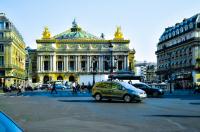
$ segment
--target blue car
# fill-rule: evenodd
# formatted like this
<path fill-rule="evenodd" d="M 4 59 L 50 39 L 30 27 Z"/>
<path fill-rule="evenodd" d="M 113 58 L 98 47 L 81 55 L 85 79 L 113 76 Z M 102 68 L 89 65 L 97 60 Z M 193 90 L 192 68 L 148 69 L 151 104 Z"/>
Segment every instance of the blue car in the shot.
<path fill-rule="evenodd" d="M 23 132 L 23 129 L 18 126 L 14 121 L 5 114 L 4 113 L 0 111 L 0 131 L 3 132 Z"/>

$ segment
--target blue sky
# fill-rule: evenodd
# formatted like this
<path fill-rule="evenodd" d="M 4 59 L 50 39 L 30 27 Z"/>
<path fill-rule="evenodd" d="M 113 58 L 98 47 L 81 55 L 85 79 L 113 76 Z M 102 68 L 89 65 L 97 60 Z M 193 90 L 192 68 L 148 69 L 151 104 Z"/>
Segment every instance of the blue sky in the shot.
<path fill-rule="evenodd" d="M 136 60 L 141 61 L 156 62 L 156 58 L 155 54 L 156 48 L 157 43 L 160 36 L 163 32 L 166 27 L 174 25 L 178 22 L 182 22 L 183 18 L 187 18 L 192 16 L 200 12 L 200 0 L 164 0 L 166 1 L 158 0 L 0 0 L 0 12 L 4 12 L 7 16 L 15 25 L 22 35 L 27 45 L 33 48 L 36 48 L 36 44 L 35 40 L 42 37 L 41 36 L 44 26 L 48 26 L 52 34 L 55 35 L 64 31 L 71 27 L 71 24 L 74 18 L 76 18 L 78 24 L 85 30 L 99 37 L 102 32 L 105 34 L 106 39 L 112 39 L 117 26 L 121 26 L 123 32 L 126 39 L 130 39 L 130 48 L 134 48 L 136 51 Z"/>

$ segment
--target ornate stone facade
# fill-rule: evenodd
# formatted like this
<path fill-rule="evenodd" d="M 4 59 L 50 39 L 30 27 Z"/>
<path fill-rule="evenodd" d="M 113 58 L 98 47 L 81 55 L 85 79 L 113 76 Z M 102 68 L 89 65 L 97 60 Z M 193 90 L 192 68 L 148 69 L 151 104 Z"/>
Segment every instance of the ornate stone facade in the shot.
<path fill-rule="evenodd" d="M 36 52 L 37 56 L 37 74 L 35 77 L 38 83 L 39 82 L 45 83 L 50 80 L 61 80 L 72 81 L 76 80 L 80 83 L 84 82 L 87 84 L 88 82 L 92 83 L 94 73 L 95 75 L 95 81 L 99 81 L 107 79 L 107 77 L 110 72 L 111 62 L 114 68 L 114 72 L 120 70 L 128 70 L 128 55 L 130 50 L 129 47 L 129 40 L 125 40 L 122 33 L 120 28 L 117 28 L 114 39 L 110 40 L 104 39 L 104 35 L 102 33 L 101 37 L 97 37 L 83 30 L 78 25 L 74 19 L 72 24 L 72 28 L 64 32 L 59 34 L 52 37 L 50 32 L 47 27 L 44 31 L 42 39 L 36 39 L 37 44 L 37 48 Z M 109 47 L 111 44 L 113 47 L 111 50 Z M 112 53 L 112 59 L 111 56 L 111 51 Z"/>

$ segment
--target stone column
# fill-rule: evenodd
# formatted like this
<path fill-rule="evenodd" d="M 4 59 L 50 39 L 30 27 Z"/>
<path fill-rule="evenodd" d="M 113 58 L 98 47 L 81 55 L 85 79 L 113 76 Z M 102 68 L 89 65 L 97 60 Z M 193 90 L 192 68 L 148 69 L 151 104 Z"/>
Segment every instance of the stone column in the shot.
<path fill-rule="evenodd" d="M 75 72 L 77 72 L 77 56 L 75 56 Z"/>
<path fill-rule="evenodd" d="M 63 70 L 66 71 L 66 56 L 64 56 L 64 61 L 63 66 Z"/>
<path fill-rule="evenodd" d="M 101 60 L 102 56 L 99 55 L 98 68 L 98 72 L 101 72 L 102 66 Z"/>
<path fill-rule="evenodd" d="M 126 56 L 124 56 L 123 67 L 124 71 L 126 68 Z"/>
<path fill-rule="evenodd" d="M 118 60 L 117 58 L 116 65 L 116 71 L 118 71 Z M 117 55 L 116 57 L 118 58 Z"/>
<path fill-rule="evenodd" d="M 38 54 L 37 59 L 37 71 L 40 72 L 40 56 Z"/>
<path fill-rule="evenodd" d="M 124 56 L 124 69 L 127 70 L 127 56 Z"/>
<path fill-rule="evenodd" d="M 56 55 L 54 54 L 52 58 L 53 62 L 52 60 L 53 64 L 53 70 L 55 73 L 56 69 Z"/>
<path fill-rule="evenodd" d="M 89 72 L 93 71 L 92 70 L 92 69 L 91 66 L 92 68 L 91 60 L 91 56 L 89 56 Z"/>
<path fill-rule="evenodd" d="M 69 65 L 68 61 L 68 57 L 70 56 L 66 56 L 66 71 L 68 71 L 68 63 Z"/>
<path fill-rule="evenodd" d="M 77 72 L 81 71 L 80 70 L 80 56 L 78 54 L 77 59 Z"/>
<path fill-rule="evenodd" d="M 87 72 L 90 72 L 90 67 L 89 60 L 89 56 L 87 54 Z"/>
<path fill-rule="evenodd" d="M 102 56 L 101 59 L 101 70 L 103 73 L 104 69 L 104 56 Z"/>
<path fill-rule="evenodd" d="M 43 67 L 44 63 L 43 60 L 43 56 L 39 56 L 42 58 L 40 59 L 41 69 L 42 73 L 44 70 L 44 65 Z"/>
<path fill-rule="evenodd" d="M 50 60 L 50 71 L 52 71 L 52 56 L 50 54 L 49 58 L 50 56 L 49 62 Z"/>

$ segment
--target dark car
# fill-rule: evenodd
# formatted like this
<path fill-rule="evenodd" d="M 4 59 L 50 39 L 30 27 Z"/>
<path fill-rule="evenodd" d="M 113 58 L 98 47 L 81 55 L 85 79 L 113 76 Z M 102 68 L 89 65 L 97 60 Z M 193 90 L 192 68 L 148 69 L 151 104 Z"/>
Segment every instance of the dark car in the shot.
<path fill-rule="evenodd" d="M 10 118 L 5 114 L 4 113 L 0 111 L 0 131 L 3 132 L 23 132 L 22 128 L 21 128 Z"/>
<path fill-rule="evenodd" d="M 151 96 L 156 97 L 160 96 L 164 94 L 164 91 L 162 89 L 154 88 L 150 87 L 148 84 L 142 83 L 135 83 L 131 85 L 135 86 L 134 87 L 144 90 L 148 96 Z"/>

